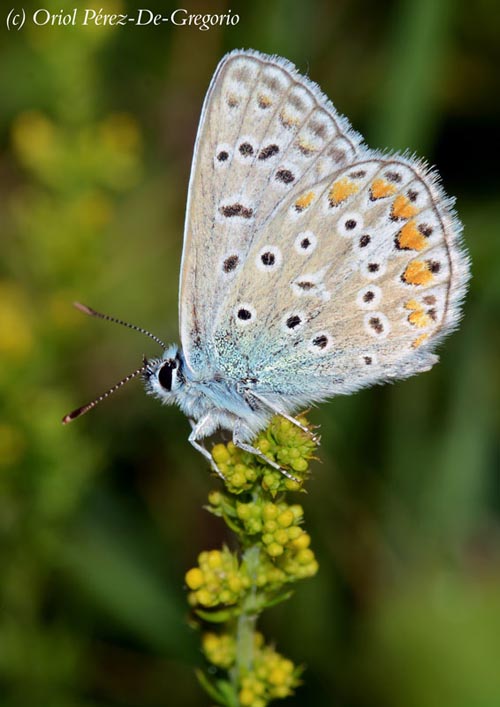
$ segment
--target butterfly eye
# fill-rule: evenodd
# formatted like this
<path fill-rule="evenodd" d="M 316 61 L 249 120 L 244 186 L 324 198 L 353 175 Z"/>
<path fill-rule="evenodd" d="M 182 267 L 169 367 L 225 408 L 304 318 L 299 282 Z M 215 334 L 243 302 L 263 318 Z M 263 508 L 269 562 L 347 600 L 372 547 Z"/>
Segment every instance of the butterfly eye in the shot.
<path fill-rule="evenodd" d="M 171 391 L 172 387 L 172 372 L 176 367 L 177 363 L 173 360 L 170 360 L 163 364 L 158 373 L 158 380 L 161 386 L 167 391 Z"/>

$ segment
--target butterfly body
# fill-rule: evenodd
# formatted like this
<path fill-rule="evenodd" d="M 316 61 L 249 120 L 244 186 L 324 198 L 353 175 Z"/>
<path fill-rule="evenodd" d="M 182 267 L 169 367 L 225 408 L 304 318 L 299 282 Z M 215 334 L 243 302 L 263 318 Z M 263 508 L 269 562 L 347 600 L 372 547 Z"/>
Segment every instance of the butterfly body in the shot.
<path fill-rule="evenodd" d="M 288 417 L 287 410 L 298 406 L 282 395 L 282 404 L 278 407 L 270 401 L 262 399 L 255 389 L 258 388 L 258 378 L 230 378 L 221 373 L 215 372 L 209 375 L 196 375 L 187 365 L 183 355 L 175 344 L 165 350 L 161 358 L 146 360 L 143 375 L 147 392 L 167 404 L 176 403 L 188 417 L 193 427 L 189 440 L 210 462 L 215 471 L 219 473 L 218 468 L 208 451 L 198 441 L 212 434 L 220 428 L 232 431 L 234 444 L 263 458 L 269 463 L 293 478 L 289 473 L 248 443 L 267 423 L 275 411 Z M 303 427 L 299 422 L 294 421 L 298 426 Z"/>
<path fill-rule="evenodd" d="M 246 382 L 240 379 L 229 379 L 218 373 L 203 376 L 195 375 L 186 364 L 182 353 L 175 347 L 170 347 L 161 358 L 148 360 L 144 376 L 146 383 L 147 392 L 158 398 L 163 402 L 177 404 L 188 417 L 195 422 L 208 417 L 214 422 L 207 427 L 213 427 L 212 432 L 219 427 L 232 430 L 237 419 L 244 421 L 253 432 L 257 431 L 265 425 L 269 417 L 256 403 L 252 404 L 250 391 Z M 166 366 L 173 371 L 172 378 L 162 379 L 162 372 Z"/>

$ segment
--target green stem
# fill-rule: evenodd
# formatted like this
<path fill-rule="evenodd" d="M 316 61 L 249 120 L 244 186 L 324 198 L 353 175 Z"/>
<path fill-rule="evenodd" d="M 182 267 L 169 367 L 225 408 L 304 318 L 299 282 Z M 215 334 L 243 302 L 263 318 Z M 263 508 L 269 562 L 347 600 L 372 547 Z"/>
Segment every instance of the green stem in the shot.
<path fill-rule="evenodd" d="M 237 621 L 236 632 L 236 669 L 238 680 L 243 675 L 251 671 L 253 667 L 254 653 L 254 635 L 257 618 L 257 614 L 242 612 Z"/>
<path fill-rule="evenodd" d="M 255 600 L 257 589 L 255 580 L 259 565 L 261 551 L 259 545 L 256 544 L 249 547 L 243 554 L 243 562 L 247 567 L 249 576 L 253 580 L 251 589 L 241 608 L 241 612 L 236 623 L 236 660 L 235 667 L 232 678 L 234 689 L 238 692 L 242 677 L 252 671 L 254 660 L 255 639 L 254 638 L 258 614 L 255 607 Z"/>

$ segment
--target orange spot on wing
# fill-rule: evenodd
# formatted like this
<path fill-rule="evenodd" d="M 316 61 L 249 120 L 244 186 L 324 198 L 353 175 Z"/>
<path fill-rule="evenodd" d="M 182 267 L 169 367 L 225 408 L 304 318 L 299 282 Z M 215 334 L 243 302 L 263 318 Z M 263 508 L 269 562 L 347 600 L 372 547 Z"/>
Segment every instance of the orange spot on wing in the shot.
<path fill-rule="evenodd" d="M 297 211 L 302 211 L 309 207 L 313 200 L 315 195 L 313 191 L 311 191 L 304 194 L 297 199 L 294 205 Z"/>
<path fill-rule="evenodd" d="M 429 337 L 429 335 L 424 333 L 425 334 L 422 334 L 418 337 L 412 342 L 412 346 L 413 348 L 417 348 L 421 346 Z"/>
<path fill-rule="evenodd" d="M 317 148 L 309 142 L 303 138 L 299 138 L 298 143 L 297 143 L 299 148 L 302 153 L 308 156 L 309 155 L 318 150 L 317 149 Z"/>
<path fill-rule="evenodd" d="M 423 306 L 414 299 L 412 299 L 404 305 L 406 309 L 412 310 L 412 313 L 408 317 L 408 321 L 413 325 L 419 328 L 424 328 L 432 324 L 432 320 L 430 316 L 425 313 Z"/>
<path fill-rule="evenodd" d="M 432 321 L 430 317 L 422 310 L 419 310 L 409 315 L 408 319 L 410 323 L 419 328 L 424 328 L 430 325 Z"/>
<path fill-rule="evenodd" d="M 417 310 L 421 308 L 421 306 L 416 299 L 412 299 L 407 302 L 404 306 L 406 309 L 413 310 Z"/>
<path fill-rule="evenodd" d="M 345 177 L 334 182 L 328 194 L 329 202 L 332 207 L 339 204 L 351 195 L 358 192 L 359 188 L 356 184 L 347 178 Z"/>
<path fill-rule="evenodd" d="M 428 263 L 421 261 L 412 261 L 406 268 L 402 276 L 404 281 L 409 284 L 418 285 L 428 285 L 433 279 L 433 275 L 429 270 Z"/>
<path fill-rule="evenodd" d="M 407 197 L 403 195 L 400 195 L 395 198 L 392 209 L 392 214 L 393 218 L 404 219 L 410 218 L 418 213 L 418 209 L 414 206 L 411 203 Z"/>
<path fill-rule="evenodd" d="M 286 128 L 291 128 L 300 124 L 300 119 L 291 115 L 282 110 L 279 115 L 282 125 Z"/>
<path fill-rule="evenodd" d="M 394 194 L 397 190 L 395 186 L 380 178 L 374 180 L 371 186 L 371 195 L 373 199 L 380 199 Z"/>
<path fill-rule="evenodd" d="M 414 220 L 407 222 L 400 230 L 397 236 L 397 244 L 400 249 L 408 249 L 420 251 L 426 247 L 426 239 L 419 231 Z"/>

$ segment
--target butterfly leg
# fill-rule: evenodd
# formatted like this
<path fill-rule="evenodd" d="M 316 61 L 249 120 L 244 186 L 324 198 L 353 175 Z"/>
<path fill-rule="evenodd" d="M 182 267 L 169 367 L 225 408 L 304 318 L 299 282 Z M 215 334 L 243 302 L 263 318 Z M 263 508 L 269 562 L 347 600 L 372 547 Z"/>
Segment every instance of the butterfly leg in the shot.
<path fill-rule="evenodd" d="M 286 419 L 293 424 L 309 435 L 314 442 L 319 442 L 319 437 L 310 429 L 301 423 L 294 417 L 289 415 L 281 410 L 263 396 L 259 395 L 253 391 L 250 391 L 251 396 L 257 400 L 274 413 Z"/>
<path fill-rule="evenodd" d="M 206 458 L 209 462 L 211 467 L 222 480 L 226 480 L 210 453 L 198 440 L 203 437 L 207 436 L 213 432 L 213 422 L 209 416 L 205 416 L 196 423 L 194 420 L 190 419 L 189 421 L 192 427 L 192 431 L 188 439 L 192 446 Z"/>
<path fill-rule="evenodd" d="M 233 431 L 233 443 L 239 448 L 256 456 L 264 462 L 281 472 L 285 476 L 291 480 L 298 482 L 300 481 L 295 477 L 286 469 L 273 460 L 266 456 L 262 451 L 246 442 L 241 438 L 245 436 L 245 429 L 241 421 L 236 421 Z"/>

